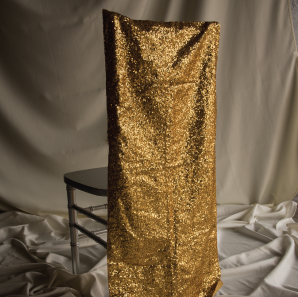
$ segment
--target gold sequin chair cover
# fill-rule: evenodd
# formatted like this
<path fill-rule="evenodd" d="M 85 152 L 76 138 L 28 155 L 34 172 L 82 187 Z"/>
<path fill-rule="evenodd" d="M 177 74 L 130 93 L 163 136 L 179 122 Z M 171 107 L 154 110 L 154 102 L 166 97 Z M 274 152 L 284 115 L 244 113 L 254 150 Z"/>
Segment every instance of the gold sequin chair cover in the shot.
<path fill-rule="evenodd" d="M 103 10 L 106 71 L 106 80 L 109 154 L 108 167 L 108 275 L 110 296 L 213 296 L 221 285 L 217 246 L 216 213 L 215 139 L 216 131 L 216 69 L 220 27 L 217 22 L 159 22 L 132 20 L 117 13 Z"/>

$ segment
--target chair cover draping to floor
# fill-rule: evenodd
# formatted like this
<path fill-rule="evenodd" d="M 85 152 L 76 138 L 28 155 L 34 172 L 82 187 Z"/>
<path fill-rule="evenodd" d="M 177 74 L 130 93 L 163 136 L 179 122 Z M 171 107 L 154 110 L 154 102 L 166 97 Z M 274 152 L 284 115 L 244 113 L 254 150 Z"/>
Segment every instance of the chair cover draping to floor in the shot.
<path fill-rule="evenodd" d="M 216 183 L 215 160 L 216 110 L 216 72 L 220 27 L 217 22 L 160 22 L 133 20 L 114 12 L 103 10 L 105 49 L 109 153 L 108 174 L 108 234 L 107 251 L 110 296 L 200 296 L 212 297 L 221 286 L 216 237 Z"/>

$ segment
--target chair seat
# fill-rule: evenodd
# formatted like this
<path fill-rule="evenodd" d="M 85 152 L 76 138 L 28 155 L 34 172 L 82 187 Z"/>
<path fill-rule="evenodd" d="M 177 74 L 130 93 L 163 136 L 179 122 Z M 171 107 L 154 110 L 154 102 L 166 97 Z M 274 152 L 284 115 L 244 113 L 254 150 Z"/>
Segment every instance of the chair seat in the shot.
<path fill-rule="evenodd" d="M 94 195 L 101 196 L 107 196 L 108 173 L 108 167 L 102 167 L 98 168 L 83 170 L 67 173 L 64 176 L 64 182 L 68 185 L 73 187 L 77 189 Z"/>

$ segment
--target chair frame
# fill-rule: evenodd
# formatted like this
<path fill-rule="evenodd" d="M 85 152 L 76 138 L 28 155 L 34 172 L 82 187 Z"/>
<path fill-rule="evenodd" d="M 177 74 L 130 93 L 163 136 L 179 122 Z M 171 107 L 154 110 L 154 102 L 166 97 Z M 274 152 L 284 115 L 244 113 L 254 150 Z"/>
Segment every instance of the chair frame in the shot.
<path fill-rule="evenodd" d="M 100 244 L 105 248 L 107 248 L 107 242 L 97 235 L 107 233 L 107 228 L 99 230 L 94 231 L 90 231 L 78 224 L 77 219 L 77 212 L 78 212 L 106 226 L 107 226 L 107 220 L 103 219 L 103 218 L 92 213 L 93 211 L 101 209 L 107 209 L 107 204 L 100 205 L 94 206 L 90 206 L 86 208 L 79 207 L 76 203 L 76 189 L 95 195 L 100 196 L 107 196 L 107 190 L 101 185 L 89 185 L 80 180 L 81 177 L 87 176 L 91 174 L 96 176 L 97 173 L 107 172 L 107 167 L 97 168 L 88 170 L 84 170 L 73 172 L 68 173 L 64 175 L 64 181 L 66 185 L 68 204 L 69 221 L 71 254 L 73 274 L 80 274 L 79 240 L 88 237 L 92 239 L 96 242 Z M 78 235 L 78 231 L 82 232 L 82 234 Z"/>

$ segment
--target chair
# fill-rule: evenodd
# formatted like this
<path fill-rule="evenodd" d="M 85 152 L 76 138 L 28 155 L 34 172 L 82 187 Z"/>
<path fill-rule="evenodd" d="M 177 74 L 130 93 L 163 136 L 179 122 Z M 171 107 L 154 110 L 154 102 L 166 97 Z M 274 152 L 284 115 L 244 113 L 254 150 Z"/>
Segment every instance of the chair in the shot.
<path fill-rule="evenodd" d="M 64 181 L 66 184 L 68 203 L 69 220 L 71 253 L 73 273 L 75 274 L 79 274 L 79 239 L 89 237 L 107 249 L 107 243 L 97 235 L 107 233 L 107 228 L 95 231 L 90 231 L 77 223 L 77 212 L 82 214 L 106 226 L 107 226 L 107 221 L 99 216 L 92 213 L 94 211 L 107 208 L 107 204 L 100 205 L 83 208 L 77 205 L 76 202 L 75 190 L 77 189 L 90 194 L 107 197 L 107 178 L 108 176 L 107 167 L 100 168 L 97 168 L 66 173 L 64 176 Z M 83 234 L 78 235 L 78 230 L 82 232 Z"/>
<path fill-rule="evenodd" d="M 77 229 L 107 248 L 107 256 L 109 287 L 109 296 L 173 296 L 172 292 L 177 291 L 182 296 L 213 296 L 221 285 L 216 242 L 216 197 L 215 164 L 216 100 L 215 78 L 220 26 L 215 22 L 168 22 L 136 21 L 116 13 L 103 10 L 106 77 L 109 155 L 109 169 L 103 168 L 65 174 L 64 179 L 67 185 L 73 264 L 75 274 L 79 272 L 78 237 Z M 76 211 L 106 225 L 107 221 L 91 213 L 93 209 L 107 208 L 106 204 L 83 209 L 75 204 L 75 188 L 96 195 L 106 195 L 108 183 L 108 231 L 107 242 L 103 241 L 98 235 L 107 229 L 92 233 L 76 223 Z"/>

